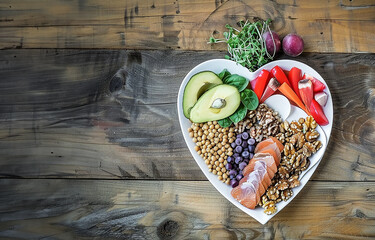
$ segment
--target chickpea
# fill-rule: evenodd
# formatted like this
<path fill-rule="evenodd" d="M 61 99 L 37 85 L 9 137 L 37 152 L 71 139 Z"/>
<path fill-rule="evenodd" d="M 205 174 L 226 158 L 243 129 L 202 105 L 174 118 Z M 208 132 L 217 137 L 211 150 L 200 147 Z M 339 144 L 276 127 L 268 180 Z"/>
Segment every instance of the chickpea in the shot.
<path fill-rule="evenodd" d="M 218 171 L 214 170 L 211 172 L 216 175 L 218 173 L 216 172 Z"/>
<path fill-rule="evenodd" d="M 190 138 L 193 138 L 194 137 L 194 133 L 192 132 L 190 132 L 189 135 Z"/>
<path fill-rule="evenodd" d="M 219 161 L 215 161 L 215 166 L 218 166 L 220 164 Z"/>
<path fill-rule="evenodd" d="M 223 177 L 219 175 L 218 178 L 219 180 L 223 180 Z"/>
<path fill-rule="evenodd" d="M 223 174 L 221 173 L 223 172 L 219 171 L 218 170 L 217 175 L 221 176 Z"/>
<path fill-rule="evenodd" d="M 222 157 L 220 157 L 218 161 L 221 163 L 225 162 L 224 161 L 224 158 Z"/>
<path fill-rule="evenodd" d="M 191 140 L 195 143 L 197 142 L 197 139 L 195 137 Z"/>

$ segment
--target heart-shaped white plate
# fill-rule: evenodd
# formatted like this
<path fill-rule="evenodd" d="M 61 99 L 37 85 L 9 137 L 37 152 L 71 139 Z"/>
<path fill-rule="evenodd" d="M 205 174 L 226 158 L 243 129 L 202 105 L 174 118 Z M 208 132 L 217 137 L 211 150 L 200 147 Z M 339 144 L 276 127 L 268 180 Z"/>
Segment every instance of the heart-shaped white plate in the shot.
<path fill-rule="evenodd" d="M 214 187 L 225 197 L 236 206 L 246 213 L 254 218 L 262 224 L 264 224 L 277 214 L 267 215 L 263 212 L 263 208 L 258 207 L 253 210 L 247 208 L 243 206 L 231 196 L 232 187 L 221 182 L 216 175 L 210 173 L 202 157 L 198 155 L 194 148 L 195 144 L 189 136 L 188 129 L 191 125 L 191 121 L 184 116 L 182 106 L 183 93 L 186 85 L 192 76 L 197 73 L 203 71 L 211 71 L 218 74 L 225 68 L 232 74 L 238 74 L 250 80 L 255 79 L 259 74 L 262 69 L 270 70 L 277 65 L 285 70 L 289 70 L 293 67 L 299 68 L 302 72 L 313 76 L 322 82 L 326 85 L 326 89 L 324 90 L 328 96 L 328 101 L 324 108 L 324 112 L 329 121 L 328 125 L 316 128 L 321 135 L 320 139 L 323 145 L 321 149 L 310 158 L 311 163 L 308 169 L 302 174 L 304 174 L 302 178 L 300 178 L 300 186 L 293 189 L 294 195 L 286 202 L 283 201 L 277 204 L 278 213 L 288 204 L 292 201 L 295 196 L 299 193 L 306 184 L 316 169 L 325 152 L 331 134 L 333 117 L 333 106 L 331 94 L 325 81 L 314 69 L 303 63 L 292 60 L 280 60 L 271 62 L 263 66 L 255 72 L 251 72 L 246 68 L 232 61 L 223 59 L 214 59 L 202 63 L 193 68 L 185 77 L 181 84 L 178 95 L 177 104 L 179 121 L 185 141 L 192 155 L 204 174 Z M 308 115 L 298 107 L 292 106 L 291 113 L 287 119 L 290 123 L 293 120 L 297 120 L 301 117 L 305 117 Z"/>

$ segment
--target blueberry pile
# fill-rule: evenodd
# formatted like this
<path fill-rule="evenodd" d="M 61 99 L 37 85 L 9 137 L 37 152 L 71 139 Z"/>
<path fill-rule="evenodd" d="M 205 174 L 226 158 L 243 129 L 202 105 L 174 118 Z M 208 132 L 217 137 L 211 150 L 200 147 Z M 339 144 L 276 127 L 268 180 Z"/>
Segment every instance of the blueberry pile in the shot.
<path fill-rule="evenodd" d="M 229 170 L 230 185 L 234 188 L 234 187 L 238 186 L 240 180 L 243 178 L 242 171 L 247 165 L 249 162 L 249 160 L 253 158 L 255 147 L 255 139 L 251 138 L 250 137 L 248 132 L 244 132 L 237 135 L 235 141 L 230 145 L 233 149 L 234 154 L 232 156 L 228 156 L 227 160 L 226 169 Z"/>

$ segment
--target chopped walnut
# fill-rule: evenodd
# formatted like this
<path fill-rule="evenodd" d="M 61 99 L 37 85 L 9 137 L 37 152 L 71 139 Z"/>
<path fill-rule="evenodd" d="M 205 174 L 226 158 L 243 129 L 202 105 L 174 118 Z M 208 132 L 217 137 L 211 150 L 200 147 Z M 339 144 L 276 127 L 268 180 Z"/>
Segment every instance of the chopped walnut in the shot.
<path fill-rule="evenodd" d="M 302 131 L 302 126 L 299 122 L 295 121 L 292 121 L 290 124 L 290 128 L 293 133 L 297 133 Z"/>
<path fill-rule="evenodd" d="M 271 215 L 275 213 L 276 213 L 277 210 L 276 205 L 274 201 L 268 201 L 270 202 L 266 202 L 263 206 L 265 210 L 264 209 L 264 213 L 268 214 L 266 215 Z"/>
<path fill-rule="evenodd" d="M 293 196 L 293 191 L 290 189 L 286 189 L 282 191 L 281 192 L 281 198 L 283 201 L 287 201 L 289 198 Z"/>
<path fill-rule="evenodd" d="M 316 152 L 315 146 L 311 143 L 310 142 L 306 142 L 303 147 L 303 153 L 306 157 L 310 157 L 312 154 Z"/>
<path fill-rule="evenodd" d="M 267 197 L 271 200 L 276 200 L 279 196 L 279 192 L 276 187 L 272 186 L 268 188 L 266 193 Z"/>
<path fill-rule="evenodd" d="M 278 133 L 276 136 L 276 137 L 280 142 L 284 144 L 285 140 L 285 136 L 281 133 Z"/>
<path fill-rule="evenodd" d="M 270 185 L 263 196 L 260 205 L 265 209 L 265 213 L 272 214 L 276 211 L 276 206 L 275 204 L 281 201 L 287 201 L 294 194 L 292 189 L 300 185 L 299 177 L 301 173 L 307 169 L 310 165 L 309 157 L 322 147 L 322 143 L 318 140 L 320 134 L 315 130 L 317 125 L 315 120 L 310 115 L 304 119 L 301 118 L 296 121 L 289 122 L 285 121 L 279 124 L 279 133 L 275 134 L 277 139 L 284 144 L 284 149 L 282 153 L 282 158 L 277 172 L 272 180 Z"/>
<path fill-rule="evenodd" d="M 287 180 L 283 179 L 284 180 L 279 180 L 277 184 L 276 185 L 277 190 L 284 190 L 288 188 L 289 188 L 289 182 Z"/>
<path fill-rule="evenodd" d="M 287 168 L 288 167 L 282 166 L 280 167 L 279 167 L 278 171 L 279 175 L 282 179 L 286 179 L 289 178 L 289 172 Z"/>
<path fill-rule="evenodd" d="M 290 188 L 294 188 L 300 185 L 300 181 L 298 179 L 299 175 L 296 175 L 292 176 L 292 177 L 288 179 Z"/>
<path fill-rule="evenodd" d="M 316 141 L 320 134 L 315 130 L 310 131 L 306 132 L 305 137 L 306 135 L 306 139 L 308 142 L 312 142 Z"/>

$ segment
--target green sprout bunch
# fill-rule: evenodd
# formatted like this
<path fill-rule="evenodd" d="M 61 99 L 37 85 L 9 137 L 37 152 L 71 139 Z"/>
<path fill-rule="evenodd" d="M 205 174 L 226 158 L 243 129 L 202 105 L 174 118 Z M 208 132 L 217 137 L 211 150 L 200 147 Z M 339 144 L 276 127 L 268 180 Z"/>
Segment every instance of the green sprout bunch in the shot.
<path fill-rule="evenodd" d="M 272 20 L 268 19 L 267 21 L 259 20 L 253 22 L 245 21 L 247 22 L 242 21 L 237 24 L 242 28 L 239 30 L 233 27 L 228 24 L 227 23 L 225 27 L 230 31 L 223 33 L 224 39 L 217 39 L 211 36 L 208 43 L 227 43 L 227 45 L 229 56 L 227 54 L 224 58 L 232 60 L 253 71 L 257 70 L 261 66 L 272 60 L 275 54 L 271 55 L 267 52 L 266 44 L 263 38 L 263 34 L 267 31 L 271 31 L 269 26 Z"/>

